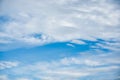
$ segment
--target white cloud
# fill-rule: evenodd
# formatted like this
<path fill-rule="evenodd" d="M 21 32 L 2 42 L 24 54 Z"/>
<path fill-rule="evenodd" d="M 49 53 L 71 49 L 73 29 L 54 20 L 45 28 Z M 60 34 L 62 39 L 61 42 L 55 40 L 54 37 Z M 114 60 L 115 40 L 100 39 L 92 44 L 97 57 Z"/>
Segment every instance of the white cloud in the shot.
<path fill-rule="evenodd" d="M 15 80 L 30 80 L 32 79 L 24 78 L 19 78 L 17 79 Z"/>
<path fill-rule="evenodd" d="M 92 67 L 97 66 L 101 66 L 115 64 L 120 64 L 120 61 L 118 60 L 120 60 L 118 56 L 120 55 L 117 53 L 113 53 L 115 52 L 111 53 L 105 54 L 107 52 L 102 52 L 102 53 L 98 51 L 92 51 L 94 52 L 89 51 L 91 52 L 81 53 L 80 52 L 80 56 L 76 57 L 65 58 L 61 59 L 60 63 L 66 65 L 74 65 L 72 64 L 80 65 L 91 66 Z M 96 55 L 92 53 L 94 53 L 98 54 Z"/>
<path fill-rule="evenodd" d="M 0 75 L 0 80 L 8 80 L 8 77 L 5 75 Z"/>
<path fill-rule="evenodd" d="M 120 65 L 119 58 L 119 53 L 117 53 L 113 52 L 105 54 L 104 53 L 99 51 L 100 52 L 94 51 L 92 52 L 88 52 L 80 53 L 80 55 L 71 57 L 66 57 L 59 60 L 51 61 L 46 61 L 42 62 L 42 61 L 34 63 L 28 65 L 24 64 L 21 66 L 14 69 L 13 69 L 11 73 L 16 74 L 16 77 L 19 76 L 28 77 L 28 79 L 32 80 L 36 79 L 47 80 L 80 80 L 78 79 L 84 80 L 84 78 L 87 79 L 89 79 L 89 76 L 93 77 L 91 78 L 96 80 L 113 79 L 114 79 L 119 76 L 116 75 L 117 72 L 120 68 L 119 63 Z M 93 76 L 98 76 L 97 79 Z M 111 77 L 106 78 L 107 75 Z M 97 54 L 97 55 L 93 53 L 94 52 L 96 52 Z M 105 77 L 100 75 L 106 75 Z M 18 78 L 18 80 L 19 80 L 19 77 Z"/>
<path fill-rule="evenodd" d="M 9 20 L 0 24 L 0 44 L 3 44 L 2 46 L 0 45 L 0 49 L 3 50 L 8 49 L 12 49 L 13 44 L 15 48 L 42 45 L 49 43 L 56 42 L 64 42 L 69 41 L 70 43 L 66 45 L 70 46 L 75 47 L 74 44 L 87 44 L 81 41 L 82 40 L 87 40 L 96 41 L 96 39 L 101 39 L 106 41 L 103 43 L 98 43 L 97 46 L 99 47 L 94 46 L 91 48 L 105 48 L 111 50 L 120 52 L 119 51 L 119 47 L 120 38 L 119 40 L 120 32 L 119 24 L 120 16 L 120 11 L 117 7 L 115 3 L 108 2 L 108 0 L 83 0 L 60 0 L 58 1 L 54 0 L 48 1 L 50 0 L 28 0 L 30 1 L 22 0 L 2 0 L 2 2 L 0 6 L 0 16 L 7 17 L 9 18 Z M 108 73 L 113 70 L 115 70 L 119 68 L 116 64 L 120 64 L 119 59 L 119 57 L 114 56 L 119 53 L 113 53 L 115 54 L 110 54 L 102 55 L 104 54 L 96 55 L 84 55 L 83 53 L 82 57 L 78 56 L 79 57 L 67 57 L 62 59 L 58 61 L 53 61 L 49 63 L 47 62 L 39 62 L 33 65 L 26 65 L 22 67 L 19 67 L 12 72 L 16 74 L 17 75 L 23 75 L 27 76 L 34 77 L 44 80 L 77 80 L 82 77 L 90 75 L 100 74 L 101 72 Z M 1 61 L 0 64 L 0 69 L 2 70 L 8 68 L 16 67 L 19 63 L 6 61 Z M 16 78 L 19 80 L 28 80 L 25 78 Z M 116 41 L 114 43 L 108 41 L 112 39 Z M 4 77 L 0 77 L 4 80 L 7 79 L 3 76 Z M 101 53 L 99 52 L 95 52 L 94 50 L 94 53 Z M 92 68 L 95 67 L 97 68 Z"/>
<path fill-rule="evenodd" d="M 68 43 L 67 46 L 76 47 L 72 44 Z"/>
<path fill-rule="evenodd" d="M 119 24 L 120 14 L 119 16 L 120 10 L 115 6 L 118 5 L 114 3 L 107 0 L 102 0 L 98 1 L 92 0 L 87 1 L 79 0 L 62 0 L 58 1 L 54 0 L 48 1 L 50 0 L 31 0 L 27 1 L 23 0 L 14 0 L 8 1 L 10 0 L 3 0 L 1 4 L 1 11 L 0 16 L 6 16 L 11 19 L 3 24 L 0 31 L 1 31 L 0 36 L 3 34 L 8 35 L 6 36 L 0 37 L 0 43 L 11 45 L 13 45 L 17 43 L 21 43 L 17 46 L 22 47 L 32 45 L 32 46 L 37 45 L 41 45 L 53 42 L 61 42 L 74 40 L 78 39 L 89 40 L 103 39 L 104 40 L 114 39 L 117 40 L 120 34 L 119 31 Z M 39 39 L 38 36 L 36 39 L 35 35 L 39 35 Z M 23 44 L 24 42 L 24 45 L 20 45 Z"/>
<path fill-rule="evenodd" d="M 96 49 L 102 49 L 100 48 L 104 49 L 108 49 L 107 50 L 119 52 L 120 51 L 119 47 L 120 48 L 119 44 L 120 46 L 120 41 L 118 40 L 112 40 L 108 41 L 103 41 L 99 43 L 98 43 L 95 45 L 90 47 Z"/>
<path fill-rule="evenodd" d="M 12 68 L 18 66 L 19 63 L 17 62 L 5 61 L 0 61 L 0 70 L 7 69 L 8 68 Z"/>
<path fill-rule="evenodd" d="M 72 40 L 71 43 L 78 44 L 85 44 L 85 42 L 78 40 Z"/>

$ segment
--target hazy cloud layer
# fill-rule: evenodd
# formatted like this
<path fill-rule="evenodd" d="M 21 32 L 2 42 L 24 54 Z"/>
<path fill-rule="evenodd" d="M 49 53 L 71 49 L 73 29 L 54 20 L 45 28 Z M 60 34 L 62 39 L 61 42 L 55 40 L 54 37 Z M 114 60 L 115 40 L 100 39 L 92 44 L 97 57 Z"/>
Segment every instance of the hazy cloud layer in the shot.
<path fill-rule="evenodd" d="M 54 42 L 61 42 L 73 40 L 78 39 L 87 40 L 91 40 L 93 41 L 99 38 L 99 39 L 108 40 L 112 39 L 120 41 L 119 37 L 120 33 L 119 23 L 120 19 L 120 12 L 118 2 L 113 0 L 99 0 L 101 1 L 95 0 L 68 0 L 60 0 L 58 1 L 54 0 L 48 1 L 50 0 L 28 0 L 30 1 L 22 0 L 10 0 L 12 1 L 6 0 L 1 0 L 0 13 L 0 42 L 2 45 L 1 50 L 3 50 L 7 48 L 11 48 L 12 49 L 11 45 L 13 45 L 17 44 L 18 45 L 13 47 L 21 47 L 41 45 Z"/>

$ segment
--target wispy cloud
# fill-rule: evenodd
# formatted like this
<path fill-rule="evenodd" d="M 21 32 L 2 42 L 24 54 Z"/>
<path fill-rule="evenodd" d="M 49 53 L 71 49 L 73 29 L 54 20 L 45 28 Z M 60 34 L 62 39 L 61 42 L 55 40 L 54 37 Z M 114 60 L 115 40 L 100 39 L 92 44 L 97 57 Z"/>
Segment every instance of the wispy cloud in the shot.
<path fill-rule="evenodd" d="M 19 79 L 15 79 L 18 80 L 32 80 L 28 78 L 17 78 Z"/>
<path fill-rule="evenodd" d="M 77 80 L 82 79 L 80 80 L 89 79 L 94 80 L 92 79 L 99 80 L 113 80 L 117 77 L 119 77 L 118 72 L 120 68 L 120 64 L 119 59 L 120 61 L 118 54 L 120 53 L 111 52 L 113 53 L 104 54 L 104 52 L 96 51 L 90 52 L 92 51 L 88 52 L 81 53 L 77 56 L 67 57 L 62 58 L 58 60 L 48 61 L 39 61 L 34 63 L 28 64 L 21 63 L 22 65 L 15 68 L 10 71 L 10 73 L 15 74 L 14 80 L 18 79 L 19 80 L 23 79 L 28 80 L 26 79 L 31 80 L 37 79 L 44 80 Z M 102 75 L 106 75 L 107 76 L 102 76 Z M 97 78 L 95 77 L 96 75 L 97 77 Z M 96 53 L 98 54 L 93 54 Z M 108 76 L 110 77 L 105 77 Z"/>
<path fill-rule="evenodd" d="M 17 62 L 5 61 L 0 61 L 0 70 L 11 68 L 18 66 L 19 63 Z"/>
<path fill-rule="evenodd" d="M 67 45 L 76 48 L 76 45 L 89 45 L 89 41 L 90 41 L 96 44 L 90 46 L 89 50 L 85 52 L 80 52 L 79 55 L 67 56 L 58 60 L 44 61 L 40 61 L 32 63 L 33 62 L 27 63 L 20 63 L 22 65 L 18 66 L 19 62 L 9 61 L 0 61 L 0 71 L 1 69 L 0 78 L 2 80 L 87 80 L 85 79 L 94 80 L 113 80 L 119 78 L 120 62 L 119 54 L 120 50 L 119 44 L 120 42 L 120 37 L 119 39 L 120 33 L 119 23 L 120 17 L 120 11 L 118 3 L 113 0 L 83 0 L 58 0 L 60 1 L 54 0 L 28 0 L 30 1 L 22 0 L 1 0 L 0 7 L 0 51 L 17 48 L 23 47 L 30 47 L 44 45 L 49 43 L 60 42 L 67 42 Z M 5 70 L 10 69 L 7 71 Z"/>
<path fill-rule="evenodd" d="M 53 42 L 60 42 L 69 41 L 77 39 L 90 40 L 102 39 L 105 40 L 114 39 L 118 39 L 119 35 L 120 35 L 119 30 L 119 24 L 120 14 L 119 16 L 120 11 L 116 5 L 118 5 L 113 1 L 103 0 L 99 1 L 95 0 L 84 1 L 80 0 L 69 0 L 71 1 L 65 0 L 61 0 L 57 1 L 53 0 L 50 1 L 46 0 L 28 0 L 30 1 L 18 0 L 19 1 L 12 0 L 10 1 L 6 0 L 1 2 L 1 11 L 0 16 L 4 16 L 10 18 L 6 22 L 2 22 L 1 26 L 0 35 L 1 36 L 2 34 L 2 37 L 0 37 L 0 43 L 9 45 L 13 45 L 19 42 L 16 47 L 21 47 L 41 45 Z M 39 37 L 34 36 L 39 34 Z"/>

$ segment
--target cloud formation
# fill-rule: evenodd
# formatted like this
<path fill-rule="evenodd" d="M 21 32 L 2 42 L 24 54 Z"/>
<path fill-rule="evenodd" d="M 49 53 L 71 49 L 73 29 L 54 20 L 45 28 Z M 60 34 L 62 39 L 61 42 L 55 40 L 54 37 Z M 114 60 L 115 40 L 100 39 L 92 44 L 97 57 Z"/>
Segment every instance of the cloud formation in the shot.
<path fill-rule="evenodd" d="M 32 63 L 27 64 L 21 63 L 20 66 L 15 67 L 17 68 L 12 69 L 5 74 L 8 75 L 8 79 L 11 80 L 87 80 L 85 79 L 94 80 L 113 80 L 118 78 L 119 80 L 119 74 L 118 74 L 120 69 L 119 54 L 118 52 L 108 52 L 106 55 L 105 52 L 99 51 L 87 51 L 89 52 L 84 52 L 79 54 L 78 56 L 66 57 L 62 58 L 58 60 L 46 61 L 40 61 Z M 1 74 L 4 75 L 4 72 Z M 9 74 L 10 72 L 11 74 L 11 75 Z M 110 77 L 105 77 L 108 76 Z M 14 75 L 15 73 L 15 77 Z M 14 78 L 11 78 L 12 77 Z"/>
<path fill-rule="evenodd" d="M 17 62 L 5 61 L 0 61 L 0 70 L 11 68 L 18 66 L 19 63 Z"/>
<path fill-rule="evenodd" d="M 69 57 L 65 57 L 59 60 L 53 61 L 47 61 L 43 62 L 43 61 L 32 63 L 34 64 L 26 64 L 22 63 L 22 65 L 18 67 L 18 62 L 4 61 L 0 61 L 0 70 L 5 70 L 9 68 L 11 70 L 7 72 L 9 73 L 0 73 L 0 79 L 5 80 L 61 80 L 85 80 L 86 78 L 92 80 L 112 80 L 120 77 L 118 76 L 120 75 L 116 75 L 117 73 L 120 69 L 119 64 L 120 66 L 120 62 L 119 55 L 120 49 L 119 45 L 120 41 L 119 35 L 120 37 L 120 27 L 119 29 L 120 23 L 119 24 L 120 18 L 120 11 L 118 2 L 114 0 L 58 0 L 60 1 L 54 0 L 28 0 L 30 1 L 22 0 L 1 0 L 0 3 L 0 51 L 5 50 L 23 47 L 29 47 L 38 46 L 50 43 L 59 42 L 70 42 L 66 45 L 73 47 L 77 44 L 78 45 L 83 44 L 87 44 L 84 40 L 88 41 L 92 41 L 94 42 L 98 40 L 99 39 L 104 41 L 99 42 L 94 45 L 91 45 L 91 51 L 81 53 L 77 57 L 75 56 Z M 111 50 L 111 52 L 105 52 L 100 50 L 101 48 L 109 50 Z M 106 76 L 110 76 L 106 78 Z M 14 69 L 12 68 L 15 67 Z M 13 77 L 12 79 L 10 78 Z"/>
<path fill-rule="evenodd" d="M 7 76 L 5 75 L 0 75 L 0 80 L 8 80 Z"/>
<path fill-rule="evenodd" d="M 23 47 L 43 45 L 48 43 L 69 41 L 78 39 L 83 40 L 89 40 L 94 41 L 97 39 L 109 40 L 111 39 L 118 40 L 120 41 L 118 38 L 120 34 L 119 22 L 120 18 L 120 11 L 116 2 L 112 0 L 108 1 L 109 0 L 99 0 L 101 1 L 93 0 L 88 0 L 90 1 L 82 0 L 60 0 L 58 1 L 54 0 L 48 1 L 50 0 L 31 0 L 27 1 L 23 0 L 10 0 L 12 1 L 7 0 L 3 0 L 1 1 L 0 12 L 0 39 L 0 44 L 2 44 L 1 50 L 8 48 L 6 47 L 11 48 L 11 45 L 13 45 L 17 44 L 18 45 L 13 47 Z"/>

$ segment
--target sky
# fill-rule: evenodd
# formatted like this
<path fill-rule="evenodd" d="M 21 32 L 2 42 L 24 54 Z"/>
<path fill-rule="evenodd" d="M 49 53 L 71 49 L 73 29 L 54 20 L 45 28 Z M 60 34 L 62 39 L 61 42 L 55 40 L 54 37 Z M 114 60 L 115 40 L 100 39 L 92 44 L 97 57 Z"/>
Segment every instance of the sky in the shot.
<path fill-rule="evenodd" d="M 120 80 L 120 0 L 0 0 L 0 80 Z"/>

